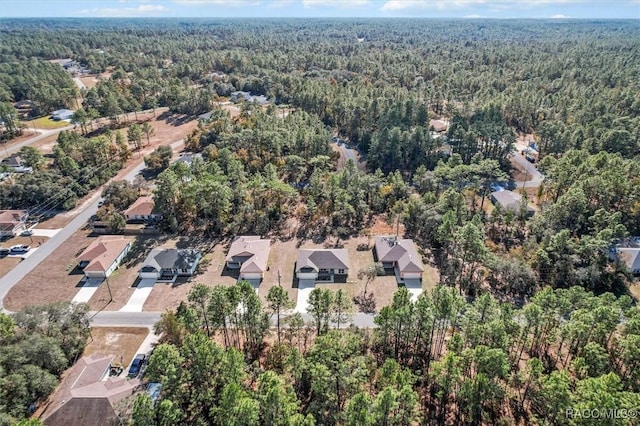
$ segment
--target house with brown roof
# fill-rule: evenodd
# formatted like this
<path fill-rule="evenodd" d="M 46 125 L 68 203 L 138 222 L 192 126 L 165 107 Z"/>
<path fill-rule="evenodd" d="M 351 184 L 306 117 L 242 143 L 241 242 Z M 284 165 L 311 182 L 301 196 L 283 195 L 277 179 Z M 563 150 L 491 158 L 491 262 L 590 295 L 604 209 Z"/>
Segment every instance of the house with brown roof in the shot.
<path fill-rule="evenodd" d="M 267 264 L 270 251 L 270 240 L 266 239 L 262 239 L 258 236 L 240 236 L 235 238 L 230 247 L 226 260 L 226 267 L 233 270 L 239 269 L 239 279 L 244 280 L 260 280 L 264 278 L 264 274 L 267 269 Z"/>
<path fill-rule="evenodd" d="M 382 263 L 383 267 L 387 270 L 393 269 L 395 275 L 398 283 L 406 283 L 407 280 L 421 280 L 424 270 L 424 266 L 412 239 L 401 239 L 395 236 L 375 236 L 375 257 L 378 262 Z"/>
<path fill-rule="evenodd" d="M 139 379 L 129 379 L 117 377 L 109 377 L 105 380 L 114 359 L 113 355 L 106 356 L 99 354 L 81 358 L 67 373 L 64 380 L 49 399 L 49 404 L 40 418 L 45 426 L 67 426 L 71 425 L 94 426 L 108 426 L 113 424 L 117 417 L 114 408 L 116 403 L 125 398 L 131 396 L 139 385 Z"/>
<path fill-rule="evenodd" d="M 296 275 L 300 281 L 317 281 L 333 283 L 334 282 L 345 282 L 348 275 L 349 267 L 349 259 L 347 249 L 299 249 L 295 269 Z"/>
<path fill-rule="evenodd" d="M 124 211 L 124 215 L 127 222 L 157 222 L 162 220 L 163 216 L 155 211 L 154 213 L 155 206 L 153 198 L 150 196 L 144 196 L 137 199 L 128 209 Z"/>
<path fill-rule="evenodd" d="M 26 228 L 26 221 L 28 217 L 28 213 L 24 210 L 0 210 L 0 237 L 12 237 L 14 236 Z"/>
<path fill-rule="evenodd" d="M 433 129 L 434 131 L 439 133 L 447 131 L 448 127 L 447 121 L 431 119 L 430 121 L 429 119 L 429 127 Z"/>
<path fill-rule="evenodd" d="M 119 264 L 129 251 L 131 247 L 131 240 L 121 237 L 107 236 L 99 237 L 88 246 L 78 258 L 78 265 L 83 271 L 87 278 L 105 278 L 118 268 Z"/>

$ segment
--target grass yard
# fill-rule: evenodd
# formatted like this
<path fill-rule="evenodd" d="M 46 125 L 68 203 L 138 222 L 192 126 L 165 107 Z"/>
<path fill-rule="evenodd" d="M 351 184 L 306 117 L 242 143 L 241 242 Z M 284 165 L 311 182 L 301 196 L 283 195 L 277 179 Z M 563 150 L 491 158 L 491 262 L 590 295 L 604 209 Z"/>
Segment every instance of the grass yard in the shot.
<path fill-rule="evenodd" d="M 136 354 L 140 346 L 149 333 L 149 329 L 145 328 L 131 327 L 92 327 L 89 341 L 84 351 L 83 356 L 88 356 L 95 353 L 99 353 L 107 355 L 116 355 L 115 364 L 120 363 L 124 368 L 128 365 Z"/>
<path fill-rule="evenodd" d="M 68 126 L 70 125 L 70 122 L 64 121 L 57 121 L 51 120 L 49 116 L 45 116 L 40 118 L 29 121 L 25 121 L 24 124 L 28 127 L 40 129 L 56 129 Z"/>

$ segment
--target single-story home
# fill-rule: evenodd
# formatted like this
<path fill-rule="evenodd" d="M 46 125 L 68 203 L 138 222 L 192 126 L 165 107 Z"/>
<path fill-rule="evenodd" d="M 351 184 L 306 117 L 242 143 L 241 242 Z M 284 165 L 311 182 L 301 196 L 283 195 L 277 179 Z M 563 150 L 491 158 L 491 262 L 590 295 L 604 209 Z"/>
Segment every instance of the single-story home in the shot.
<path fill-rule="evenodd" d="M 403 239 L 393 236 L 377 236 L 375 239 L 375 252 L 377 261 L 381 263 L 385 269 L 393 269 L 398 283 L 403 283 L 407 280 L 421 280 L 424 270 L 424 266 L 412 239 Z"/>
<path fill-rule="evenodd" d="M 181 153 L 177 159 L 173 162 L 176 163 L 182 162 L 190 166 L 191 166 L 195 159 L 199 159 L 199 160 L 203 161 L 203 157 L 202 154 L 198 153 L 193 153 L 188 152 L 184 153 Z"/>
<path fill-rule="evenodd" d="M 12 171 L 16 173 L 30 173 L 34 170 L 32 168 L 27 166 L 22 158 L 19 154 L 15 153 L 2 160 L 2 164 L 12 168 Z"/>
<path fill-rule="evenodd" d="M 57 110 L 52 113 L 51 118 L 53 120 L 58 121 L 69 120 L 73 117 L 74 113 L 75 112 L 68 109 L 60 109 L 62 110 Z"/>
<path fill-rule="evenodd" d="M 249 92 L 241 91 L 231 92 L 231 100 L 236 103 L 243 101 L 254 103 L 254 102 L 259 104 L 264 105 L 268 103 L 268 99 L 263 95 L 253 95 Z"/>
<path fill-rule="evenodd" d="M 519 194 L 509 190 L 502 190 L 490 193 L 491 200 L 494 205 L 499 205 L 505 210 L 511 210 L 517 212 L 520 210 L 524 201 L 523 196 Z M 527 216 L 531 216 L 535 213 L 535 209 L 528 203 L 526 206 Z"/>
<path fill-rule="evenodd" d="M 636 247 L 621 247 L 616 249 L 616 255 L 620 260 L 626 264 L 630 272 L 634 274 L 640 274 L 640 248 Z"/>
<path fill-rule="evenodd" d="M 349 259 L 347 249 L 299 249 L 297 259 L 295 272 L 299 280 L 312 280 L 326 282 L 346 282 L 349 269 Z"/>
<path fill-rule="evenodd" d="M 24 210 L 0 210 L 0 237 L 12 237 L 19 233 L 26 228 L 26 221 L 28 217 L 28 213 Z"/>
<path fill-rule="evenodd" d="M 106 278 L 119 267 L 120 263 L 129 251 L 132 245 L 130 240 L 123 237 L 103 236 L 98 238 L 89 245 L 78 258 L 78 264 L 87 278 Z"/>
<path fill-rule="evenodd" d="M 264 278 L 264 274 L 267 269 L 267 264 L 270 251 L 270 240 L 266 239 L 262 239 L 258 236 L 241 236 L 235 238 L 230 247 L 226 260 L 226 266 L 230 269 L 239 269 L 239 279 L 244 280 L 259 280 Z"/>
<path fill-rule="evenodd" d="M 153 198 L 150 196 L 144 196 L 139 198 L 128 208 L 124 211 L 124 215 L 127 222 L 132 221 L 155 222 L 162 220 L 163 216 L 156 212 L 154 213 L 155 204 Z"/>
<path fill-rule="evenodd" d="M 436 132 L 441 133 L 447 131 L 448 127 L 448 123 L 442 120 L 436 120 L 432 119 L 430 120 L 429 121 L 429 127 L 434 129 L 433 130 Z"/>
<path fill-rule="evenodd" d="M 174 282 L 178 276 L 191 276 L 193 275 L 201 257 L 200 251 L 193 249 L 176 249 L 156 248 L 150 252 L 139 271 L 139 277 L 142 279 L 154 279 L 157 281 Z"/>
<path fill-rule="evenodd" d="M 49 399 L 49 404 L 40 419 L 45 426 L 65 426 L 72 425 L 95 426 L 110 426 L 116 421 L 116 413 L 114 408 L 118 402 L 125 398 L 132 396 L 140 383 L 138 378 L 130 379 L 118 377 L 107 377 L 115 357 L 114 355 L 93 354 L 93 355 L 81 358 L 65 375 L 63 382 Z"/>

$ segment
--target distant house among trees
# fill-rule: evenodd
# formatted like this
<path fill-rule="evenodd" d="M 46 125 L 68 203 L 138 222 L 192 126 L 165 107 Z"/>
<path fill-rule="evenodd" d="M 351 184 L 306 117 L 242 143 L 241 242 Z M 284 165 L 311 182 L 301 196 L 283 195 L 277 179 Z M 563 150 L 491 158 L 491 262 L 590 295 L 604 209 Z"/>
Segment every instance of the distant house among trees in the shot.
<path fill-rule="evenodd" d="M 640 275 L 640 237 L 632 237 L 617 245 L 611 249 L 612 259 L 616 258 L 625 264 L 630 272 L 635 275 Z"/>
<path fill-rule="evenodd" d="M 505 210 L 511 210 L 515 212 L 519 212 L 522 207 L 526 208 L 527 216 L 533 216 L 535 213 L 535 209 L 528 203 L 524 206 L 525 201 L 521 195 L 512 191 L 508 190 L 503 190 L 499 191 L 496 191 L 490 194 L 491 200 L 494 205 L 499 205 Z"/>
<path fill-rule="evenodd" d="M 71 120 L 74 114 L 74 112 L 68 109 L 61 109 L 53 112 L 51 116 L 51 120 L 58 121 Z"/>
<path fill-rule="evenodd" d="M 147 223 L 152 222 L 157 222 L 163 219 L 163 215 L 154 211 L 155 205 L 153 198 L 150 196 L 144 196 L 139 198 L 128 208 L 124 211 L 124 215 L 127 222 L 143 222 Z"/>

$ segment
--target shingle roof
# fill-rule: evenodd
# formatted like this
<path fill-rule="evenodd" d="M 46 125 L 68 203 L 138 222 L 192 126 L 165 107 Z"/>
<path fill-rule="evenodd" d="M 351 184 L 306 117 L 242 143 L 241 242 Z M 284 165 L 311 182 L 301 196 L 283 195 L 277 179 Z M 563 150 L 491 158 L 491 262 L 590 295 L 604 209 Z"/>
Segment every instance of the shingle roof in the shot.
<path fill-rule="evenodd" d="M 126 397 L 132 395 L 133 391 L 139 384 L 139 379 L 128 380 L 121 378 L 110 378 L 103 380 L 114 358 L 113 355 L 94 354 L 88 357 L 83 357 L 65 373 L 65 379 L 51 397 L 50 404 L 42 417 L 44 424 L 52 426 L 65 425 L 102 426 L 110 425 L 114 415 L 113 404 Z"/>
<path fill-rule="evenodd" d="M 375 239 L 375 247 L 378 260 L 381 262 L 397 263 L 398 267 L 401 272 L 420 272 L 424 271 L 424 267 L 421 258 L 416 249 L 415 245 L 411 239 L 400 239 L 396 237 L 378 236 Z"/>
<path fill-rule="evenodd" d="M 142 216 L 147 216 L 152 214 L 155 205 L 152 196 L 144 196 L 137 199 L 124 213 L 127 216 L 135 216 L 133 215 Z"/>
<path fill-rule="evenodd" d="M 296 266 L 296 272 L 300 272 L 302 268 L 310 268 L 316 271 L 320 269 L 349 269 L 349 261 L 347 249 L 299 249 Z"/>
<path fill-rule="evenodd" d="M 151 251 L 145 260 L 142 269 L 146 271 L 153 270 L 159 271 L 162 269 L 191 269 L 197 262 L 200 256 L 200 252 L 198 250 L 190 249 L 170 249 L 156 248 Z"/>
<path fill-rule="evenodd" d="M 102 272 L 106 272 L 130 242 L 131 241 L 123 237 L 99 237 L 86 248 L 78 258 L 78 262 L 89 262 L 84 268 L 85 271 Z"/>
<path fill-rule="evenodd" d="M 240 271 L 243 272 L 265 272 L 267 268 L 268 257 L 270 250 L 270 240 L 266 239 L 262 239 L 258 236 L 241 236 L 235 238 L 231 245 L 225 261 L 239 262 L 243 262 Z"/>
<path fill-rule="evenodd" d="M 640 248 L 627 247 L 617 248 L 618 257 L 626 264 L 630 271 L 634 272 L 636 271 L 640 271 Z"/>
<path fill-rule="evenodd" d="M 519 194 L 509 190 L 503 190 L 501 191 L 496 191 L 490 194 L 493 200 L 499 204 L 505 209 L 518 210 L 523 202 L 523 197 Z M 527 205 L 527 211 L 534 211 L 534 209 L 529 205 Z"/>

